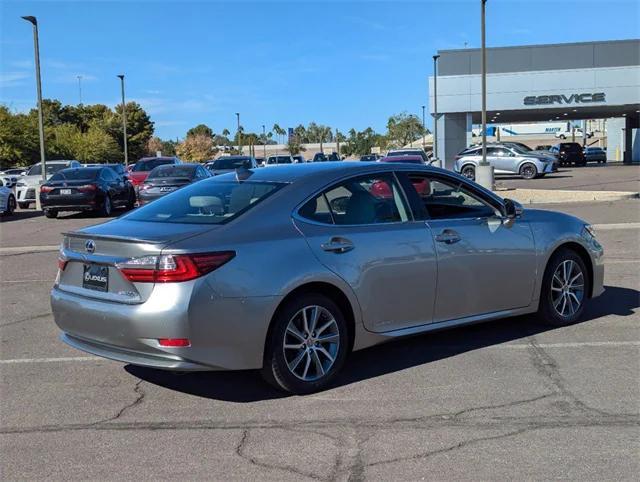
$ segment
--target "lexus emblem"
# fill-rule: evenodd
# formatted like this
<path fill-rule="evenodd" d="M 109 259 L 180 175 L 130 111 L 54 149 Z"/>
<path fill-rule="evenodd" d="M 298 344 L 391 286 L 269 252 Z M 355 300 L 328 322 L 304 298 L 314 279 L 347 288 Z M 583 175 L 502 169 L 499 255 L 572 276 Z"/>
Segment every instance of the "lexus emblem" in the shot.
<path fill-rule="evenodd" d="M 95 249 L 95 242 L 92 240 L 87 240 L 85 243 L 85 248 L 88 253 L 94 253 Z"/>

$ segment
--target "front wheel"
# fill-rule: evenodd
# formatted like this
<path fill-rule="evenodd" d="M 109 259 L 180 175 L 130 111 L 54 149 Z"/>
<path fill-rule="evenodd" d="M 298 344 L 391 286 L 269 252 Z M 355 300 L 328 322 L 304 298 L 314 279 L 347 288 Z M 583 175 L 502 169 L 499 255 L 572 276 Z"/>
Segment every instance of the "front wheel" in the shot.
<path fill-rule="evenodd" d="M 538 175 L 538 171 L 535 165 L 531 163 L 524 163 L 520 168 L 519 173 L 522 178 L 528 180 L 533 179 Z"/>
<path fill-rule="evenodd" d="M 58 214 L 58 211 L 53 209 L 45 209 L 44 212 L 46 218 L 48 218 L 52 219 L 57 218 Z"/>
<path fill-rule="evenodd" d="M 546 324 L 557 326 L 565 326 L 576 322 L 583 313 L 590 287 L 590 281 L 587 269 L 581 257 L 573 250 L 562 248 L 554 254 L 548 263 L 543 279 L 538 314 Z"/>
<path fill-rule="evenodd" d="M 473 181 L 475 181 L 475 167 L 472 165 L 467 165 L 462 168 L 461 173 L 464 177 Z"/>
<path fill-rule="evenodd" d="M 311 393 L 323 389 L 333 380 L 344 364 L 349 346 L 348 332 L 344 316 L 338 306 L 329 298 L 322 294 L 303 294 L 291 300 L 279 310 L 275 318 L 267 344 L 262 372 L 264 379 L 278 389 L 297 394 Z"/>

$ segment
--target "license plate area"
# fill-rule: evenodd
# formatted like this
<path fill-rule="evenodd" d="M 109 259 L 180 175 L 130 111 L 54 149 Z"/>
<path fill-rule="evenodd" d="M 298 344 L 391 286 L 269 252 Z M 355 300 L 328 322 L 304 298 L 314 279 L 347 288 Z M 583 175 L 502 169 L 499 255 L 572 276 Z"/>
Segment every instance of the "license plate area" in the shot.
<path fill-rule="evenodd" d="M 82 284 L 83 288 L 94 290 L 94 291 L 107 292 L 109 284 L 109 270 L 108 266 L 93 264 L 84 264 Z"/>
<path fill-rule="evenodd" d="M 63 195 L 70 195 L 72 191 L 70 190 L 72 189 L 60 189 L 60 194 Z"/>

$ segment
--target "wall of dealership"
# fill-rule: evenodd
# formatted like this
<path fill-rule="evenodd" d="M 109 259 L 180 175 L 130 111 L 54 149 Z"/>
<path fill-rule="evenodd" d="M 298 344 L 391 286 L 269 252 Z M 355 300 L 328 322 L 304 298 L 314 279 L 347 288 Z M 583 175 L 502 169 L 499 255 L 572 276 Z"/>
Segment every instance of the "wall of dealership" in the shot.
<path fill-rule="evenodd" d="M 492 48 L 487 49 L 487 121 L 495 119 L 494 123 L 543 122 L 562 120 L 607 119 L 608 159 L 620 159 L 627 163 L 640 161 L 640 40 L 627 40 Z M 439 50 L 437 94 L 438 114 L 438 157 L 445 160 L 445 167 L 452 168 L 456 154 L 472 143 L 472 125 L 481 123 L 481 49 Z M 429 103 L 432 116 L 434 112 L 433 84 L 434 80 L 432 75 L 429 79 Z"/>

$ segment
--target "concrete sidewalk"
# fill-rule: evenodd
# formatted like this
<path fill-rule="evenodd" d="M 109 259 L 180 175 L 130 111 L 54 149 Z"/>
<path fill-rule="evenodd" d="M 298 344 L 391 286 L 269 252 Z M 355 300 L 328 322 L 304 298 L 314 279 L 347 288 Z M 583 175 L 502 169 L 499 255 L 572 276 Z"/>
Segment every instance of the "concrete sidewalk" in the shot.
<path fill-rule="evenodd" d="M 587 202 L 599 201 L 603 202 L 630 199 L 636 199 L 640 196 L 638 192 L 611 191 L 591 191 L 569 190 L 541 189 L 532 189 L 517 188 L 513 189 L 499 189 L 494 192 L 504 198 L 510 198 L 523 204 L 558 203 L 564 203 Z"/>

